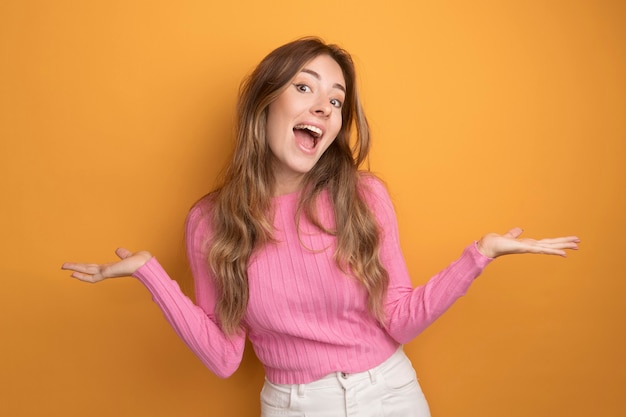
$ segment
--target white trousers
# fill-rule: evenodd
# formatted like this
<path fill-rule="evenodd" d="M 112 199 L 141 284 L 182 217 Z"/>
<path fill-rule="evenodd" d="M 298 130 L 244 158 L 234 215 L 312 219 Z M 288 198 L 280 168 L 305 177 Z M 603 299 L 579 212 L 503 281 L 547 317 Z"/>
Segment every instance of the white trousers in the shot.
<path fill-rule="evenodd" d="M 400 347 L 390 358 L 380 365 L 368 371 L 354 374 L 334 373 L 308 384 L 273 384 L 266 379 L 261 394 L 261 417 L 405 417 L 430 417 L 429 407 L 421 389 L 411 362 Z"/>

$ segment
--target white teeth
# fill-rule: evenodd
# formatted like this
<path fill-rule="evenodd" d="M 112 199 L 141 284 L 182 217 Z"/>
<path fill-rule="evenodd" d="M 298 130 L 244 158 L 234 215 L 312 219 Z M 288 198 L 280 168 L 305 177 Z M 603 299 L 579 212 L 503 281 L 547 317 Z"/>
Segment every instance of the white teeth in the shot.
<path fill-rule="evenodd" d="M 295 129 L 305 129 L 314 134 L 315 137 L 318 138 L 322 136 L 322 130 L 318 127 L 306 124 L 301 124 L 296 126 L 295 125 Z"/>

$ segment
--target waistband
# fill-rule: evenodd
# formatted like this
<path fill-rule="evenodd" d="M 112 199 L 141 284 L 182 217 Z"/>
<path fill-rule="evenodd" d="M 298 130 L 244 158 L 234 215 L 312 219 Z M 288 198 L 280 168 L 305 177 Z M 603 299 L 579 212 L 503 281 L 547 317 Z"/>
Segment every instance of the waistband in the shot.
<path fill-rule="evenodd" d="M 294 388 L 300 393 L 306 390 L 318 390 L 331 388 L 339 386 L 345 387 L 346 383 L 354 383 L 369 379 L 373 385 L 376 383 L 377 375 L 384 372 L 386 369 L 391 368 L 404 361 L 409 361 L 401 345 L 389 358 L 379 365 L 366 371 L 356 373 L 336 372 L 331 373 L 319 379 L 309 383 L 303 384 L 275 384 L 266 379 L 265 383 L 270 385 L 275 389 L 285 392 L 289 392 Z"/>

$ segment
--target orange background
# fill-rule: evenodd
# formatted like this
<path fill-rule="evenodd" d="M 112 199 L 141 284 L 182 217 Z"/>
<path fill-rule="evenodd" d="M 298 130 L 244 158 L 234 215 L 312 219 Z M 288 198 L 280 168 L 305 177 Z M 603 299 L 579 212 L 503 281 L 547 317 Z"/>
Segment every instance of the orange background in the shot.
<path fill-rule="evenodd" d="M 188 294 L 193 292 L 183 250 L 183 220 L 190 205 L 211 188 L 230 151 L 233 109 L 240 80 L 274 47 L 303 35 L 316 34 L 351 51 L 360 71 L 362 94 L 376 139 L 370 165 L 387 182 L 397 207 L 404 251 L 416 286 L 454 259 L 466 244 L 487 232 L 522 226 L 532 237 L 577 234 L 583 239 L 582 248 L 567 259 L 530 256 L 504 258 L 492 264 L 463 299 L 406 348 L 416 367 L 435 416 L 625 416 L 623 393 L 626 386 L 625 352 L 626 278 L 622 265 L 626 204 L 626 7 L 624 1 L 376 1 L 256 2 L 100 0 L 90 1 L 4 0 L 0 5 L 0 163 L 2 255 L 0 301 L 0 416 L 256 416 L 263 373 L 249 347 L 242 367 L 232 378 L 222 381 L 208 372 L 171 330 L 141 284 L 132 279 L 113 280 L 92 286 L 71 279 L 58 269 L 63 261 L 109 261 L 116 246 L 153 251 Z"/>

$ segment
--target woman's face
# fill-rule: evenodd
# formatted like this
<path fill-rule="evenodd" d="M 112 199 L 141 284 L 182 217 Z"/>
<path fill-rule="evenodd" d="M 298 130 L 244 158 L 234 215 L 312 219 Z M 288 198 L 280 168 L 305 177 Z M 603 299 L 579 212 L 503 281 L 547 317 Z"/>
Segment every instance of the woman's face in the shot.
<path fill-rule="evenodd" d="M 267 140 L 273 156 L 273 166 L 275 181 L 275 196 L 297 191 L 305 174 L 310 171 L 337 136 L 342 126 L 342 106 L 345 99 L 346 85 L 341 68 L 335 60 L 327 55 L 320 55 L 307 63 L 304 67 L 291 81 L 287 87 L 268 108 L 267 123 Z"/>

